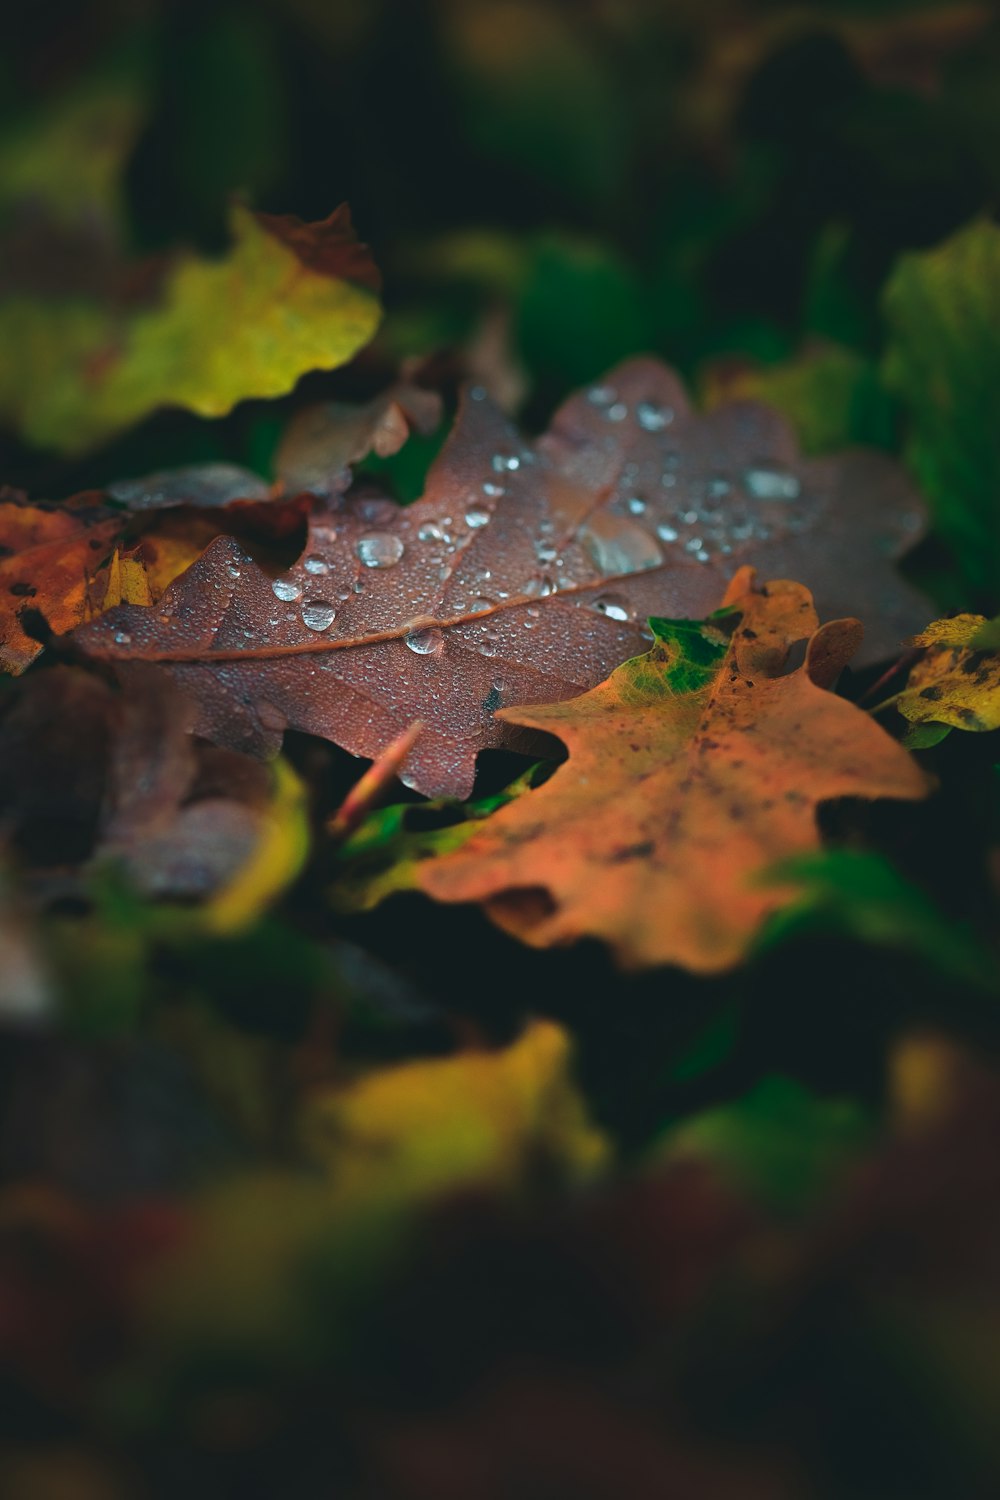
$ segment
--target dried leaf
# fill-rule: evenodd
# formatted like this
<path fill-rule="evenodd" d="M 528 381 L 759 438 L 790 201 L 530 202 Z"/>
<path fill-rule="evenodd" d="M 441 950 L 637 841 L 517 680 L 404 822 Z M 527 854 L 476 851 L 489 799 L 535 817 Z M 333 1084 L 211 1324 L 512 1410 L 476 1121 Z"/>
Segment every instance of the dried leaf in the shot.
<path fill-rule="evenodd" d="M 928 648 L 912 669 L 906 686 L 895 701 L 900 712 L 915 726 L 948 726 L 983 732 L 1000 728 L 1000 649 L 980 643 L 987 635 L 991 622 L 979 615 L 963 614 L 934 622 L 914 638 L 914 644 Z"/>
<path fill-rule="evenodd" d="M 401 383 L 363 406 L 334 402 L 304 408 L 293 420 L 283 438 L 275 459 L 276 478 L 290 495 L 305 491 L 327 496 L 345 488 L 350 476 L 345 471 L 372 452 L 383 458 L 398 452 L 413 429 L 426 435 L 441 423 L 442 401 L 436 392 Z"/>
<path fill-rule="evenodd" d="M 233 243 L 225 259 L 210 261 L 188 254 L 172 263 L 155 304 L 123 311 L 123 305 L 76 299 L 71 302 L 15 293 L 0 303 L 0 334 L 6 347 L 18 349 L 20 358 L 6 361 L 0 381 L 0 415 L 32 444 L 74 454 L 90 448 L 163 406 L 181 406 L 206 417 L 223 415 L 242 399 L 284 395 L 306 371 L 341 365 L 371 338 L 379 321 L 378 278 L 366 249 L 357 242 L 345 205 L 314 225 L 289 216 L 262 215 L 236 205 L 231 215 Z"/>
<path fill-rule="evenodd" d="M 691 411 L 676 376 L 654 360 L 635 360 L 564 404 L 548 433 L 532 448 L 480 390 L 463 403 L 453 435 L 429 475 L 425 497 L 404 511 L 385 499 L 367 497 L 315 506 L 307 549 L 291 572 L 272 580 L 232 540 L 221 539 L 170 589 L 155 612 L 124 608 L 83 629 L 79 644 L 96 657 L 161 664 L 199 706 L 198 733 L 252 753 L 274 753 L 287 726 L 328 737 L 354 753 L 375 758 L 418 717 L 426 726 L 406 765 L 404 781 L 428 795 L 469 795 L 477 750 L 513 739 L 492 714 L 502 704 L 561 700 L 590 688 L 643 645 L 647 615 L 699 616 L 712 607 L 738 563 L 751 559 L 812 584 L 830 613 L 861 612 L 870 623 L 874 656 L 892 649 L 920 618 L 920 603 L 895 572 L 891 561 L 921 530 L 920 506 L 897 466 L 875 453 L 802 461 L 788 426 L 777 414 L 754 404 L 734 404 L 702 417 Z"/>
<path fill-rule="evenodd" d="M 194 562 L 222 529 L 260 516 L 265 501 L 277 524 L 288 511 L 297 526 L 301 513 L 291 501 L 276 506 L 272 488 L 252 472 L 227 464 L 205 464 L 150 475 L 110 485 L 107 492 L 87 492 L 59 504 L 48 502 L 32 505 L 22 493 L 6 489 L 0 496 L 0 668 L 17 675 L 41 652 L 41 643 L 24 632 L 20 618 L 26 608 L 39 610 L 55 634 L 65 634 L 83 622 L 121 603 L 148 604 L 157 601 L 169 583 Z M 123 593 L 118 545 L 128 533 L 133 541 L 140 532 L 142 545 L 129 551 L 127 585 Z M 144 576 L 149 597 L 144 597 L 140 573 Z M 223 509 L 237 507 L 224 518 Z"/>
<path fill-rule="evenodd" d="M 441 901 L 482 901 L 499 925 L 533 946 L 550 946 L 588 935 L 603 937 L 626 967 L 673 962 L 703 973 L 725 969 L 742 958 L 766 916 L 782 905 L 789 892 L 759 878 L 775 861 L 818 848 L 815 808 L 821 800 L 845 796 L 920 799 L 932 784 L 906 752 L 857 707 L 826 690 L 858 646 L 858 622 L 839 620 L 820 628 L 807 589 L 782 581 L 755 590 L 749 570 L 734 579 L 721 612 L 702 623 L 653 620 L 657 642 L 647 655 L 625 664 L 598 688 L 570 702 L 504 712 L 514 722 L 556 735 L 568 746 L 569 759 L 544 785 L 501 808 L 455 852 L 421 866 L 418 886 Z M 784 673 L 789 648 L 806 639 L 806 662 L 795 671 Z"/>
<path fill-rule="evenodd" d="M 24 632 L 19 618 L 25 608 L 40 608 L 52 630 L 58 634 L 69 632 L 87 618 L 91 610 L 99 608 L 105 590 L 99 587 L 100 570 L 122 529 L 122 519 L 107 510 L 97 495 L 81 496 L 61 509 L 28 504 L 24 496 L 7 490 L 0 501 L 0 665 L 7 672 L 18 673 L 24 670 L 42 649 L 39 643 Z"/>

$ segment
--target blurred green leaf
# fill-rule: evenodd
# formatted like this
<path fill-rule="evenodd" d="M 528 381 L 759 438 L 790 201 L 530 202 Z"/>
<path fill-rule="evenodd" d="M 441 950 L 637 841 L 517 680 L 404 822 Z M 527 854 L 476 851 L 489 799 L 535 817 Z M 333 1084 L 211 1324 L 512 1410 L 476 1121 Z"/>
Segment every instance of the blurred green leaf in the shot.
<path fill-rule="evenodd" d="M 932 250 L 902 257 L 886 288 L 884 308 L 890 337 L 882 375 L 888 388 L 902 400 L 910 421 L 905 453 L 931 503 L 937 525 L 952 548 L 968 584 L 979 597 L 995 595 L 1000 577 L 1000 528 L 997 524 L 996 498 L 1000 488 L 1000 230 L 983 218 Z"/>

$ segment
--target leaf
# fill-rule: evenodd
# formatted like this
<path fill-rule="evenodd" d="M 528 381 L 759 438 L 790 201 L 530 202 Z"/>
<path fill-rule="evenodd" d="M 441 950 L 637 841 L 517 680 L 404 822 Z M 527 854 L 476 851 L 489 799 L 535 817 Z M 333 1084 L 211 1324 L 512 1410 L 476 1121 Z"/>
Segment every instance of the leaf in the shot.
<path fill-rule="evenodd" d="M 759 878 L 777 860 L 818 848 L 815 806 L 838 796 L 920 799 L 932 784 L 912 759 L 861 710 L 826 690 L 858 646 L 858 622 L 838 620 L 819 629 L 809 592 L 796 583 L 778 582 L 756 589 L 749 570 L 734 578 L 722 610 L 704 622 L 652 620 L 656 643 L 648 654 L 623 665 L 600 687 L 570 702 L 503 711 L 509 721 L 559 736 L 570 756 L 544 785 L 498 810 L 458 850 L 420 866 L 418 886 L 440 901 L 481 901 L 498 925 L 533 946 L 546 947 L 591 935 L 605 939 L 626 968 L 673 962 L 703 974 L 726 969 L 742 959 L 765 918 L 785 903 L 789 893 Z M 802 639 L 808 643 L 804 665 L 785 673 L 788 650 Z"/>
<path fill-rule="evenodd" d="M 932 250 L 903 256 L 886 287 L 884 306 L 891 336 L 884 365 L 884 382 L 906 405 L 911 419 L 906 455 L 930 501 L 937 526 L 953 550 L 969 585 L 980 591 L 994 590 L 1000 571 L 1000 531 L 996 519 L 996 497 L 1000 487 L 1000 345 L 995 334 L 1000 318 L 1000 227 L 981 219 Z"/>
<path fill-rule="evenodd" d="M 26 608 L 40 611 L 54 634 L 65 634 L 86 620 L 123 602 L 137 604 L 155 602 L 169 583 L 193 562 L 224 524 L 210 513 L 239 499 L 259 499 L 272 493 L 262 480 L 248 471 L 226 464 L 207 464 L 111 485 L 107 493 L 87 492 L 59 504 L 48 502 L 31 505 L 23 494 L 10 490 L 0 491 L 0 668 L 17 675 L 41 652 L 41 644 L 23 630 L 22 615 Z M 140 552 L 133 549 L 127 565 L 132 587 L 140 589 L 139 570 L 144 576 L 148 599 L 123 594 L 119 545 L 129 529 L 144 531 Z M 156 536 L 150 534 L 153 523 L 136 523 L 136 514 L 183 506 L 204 508 L 205 516 L 184 515 L 179 524 L 169 517 L 155 521 Z"/>
<path fill-rule="evenodd" d="M 703 394 L 709 409 L 735 399 L 762 400 L 783 413 L 794 426 L 806 454 L 821 454 L 859 441 L 890 448 L 892 433 L 891 408 L 878 383 L 874 364 L 850 349 L 829 345 L 809 349 L 796 358 L 776 365 L 755 366 L 743 360 L 715 360 L 702 375 Z"/>
<path fill-rule="evenodd" d="M 707 1111 L 669 1130 L 654 1147 L 650 1158 L 657 1166 L 691 1159 L 714 1164 L 723 1175 L 779 1211 L 800 1212 L 812 1208 L 869 1140 L 871 1129 L 862 1107 L 850 1098 L 826 1099 L 814 1096 L 794 1080 L 774 1074 L 763 1079 L 744 1097 Z"/>
<path fill-rule="evenodd" d="M 634 360 L 561 407 L 547 435 L 529 447 L 480 389 L 463 402 L 451 439 L 431 470 L 423 499 L 403 511 L 385 499 L 361 496 L 314 506 L 307 549 L 291 572 L 272 580 L 232 540 L 219 540 L 165 595 L 156 612 L 124 607 L 82 629 L 78 644 L 95 657 L 160 664 L 198 705 L 198 733 L 258 755 L 274 753 L 287 726 L 327 737 L 353 753 L 375 758 L 418 718 L 426 725 L 406 764 L 403 780 L 427 795 L 469 796 L 478 749 L 519 740 L 493 713 L 501 704 L 560 700 L 592 687 L 644 644 L 646 616 L 704 614 L 740 563 L 750 558 L 786 575 L 802 574 L 834 615 L 855 607 L 871 623 L 872 657 L 891 650 L 920 617 L 920 607 L 890 561 L 920 531 L 920 507 L 898 468 L 881 455 L 856 453 L 804 462 L 783 419 L 762 406 L 734 404 L 703 417 L 692 413 L 676 376 L 654 360 Z"/>
<path fill-rule="evenodd" d="M 132 890 L 146 897 L 205 901 L 199 915 L 200 930 L 225 935 L 240 931 L 259 916 L 300 871 L 309 843 L 303 788 L 289 766 L 280 760 L 271 766 L 194 741 L 189 732 L 190 712 L 178 691 L 149 672 L 135 674 L 123 692 L 79 669 L 59 665 L 16 684 L 0 724 L 0 804 L 5 830 L 24 864 L 39 871 L 56 870 L 65 887 L 72 867 L 82 874 L 113 866 L 126 875 Z"/>
<path fill-rule="evenodd" d="M 799 891 L 770 921 L 757 945 L 762 952 L 801 935 L 834 932 L 865 943 L 904 952 L 946 976 L 978 988 L 995 989 L 997 979 L 994 958 L 967 927 L 951 922 L 925 892 L 904 878 L 880 855 L 856 849 L 836 848 L 786 861 L 764 877 L 787 889 L 795 885 Z"/>
<path fill-rule="evenodd" d="M 308 1152 L 323 1166 L 338 1208 L 345 1213 L 374 1208 L 380 1212 L 468 1186 L 514 1189 L 523 1184 L 533 1164 L 550 1162 L 568 1182 L 592 1179 L 608 1161 L 607 1142 L 589 1122 L 572 1081 L 570 1044 L 566 1032 L 549 1021 L 535 1021 L 512 1046 L 493 1052 L 464 1052 L 453 1057 L 414 1061 L 369 1073 L 350 1086 L 321 1091 L 307 1104 L 303 1128 Z"/>
<path fill-rule="evenodd" d="M 97 588 L 101 565 L 123 528 L 122 519 L 108 511 L 97 496 L 82 496 L 60 508 L 28 504 L 25 497 L 7 490 L 0 501 L 0 667 L 15 674 L 24 670 L 42 649 L 39 643 L 23 631 L 20 618 L 24 608 L 41 608 L 50 627 L 59 635 L 76 628 L 99 604 L 105 590 Z"/>
<path fill-rule="evenodd" d="M 914 638 L 914 644 L 928 648 L 911 670 L 907 685 L 894 701 L 899 711 L 921 732 L 924 726 L 950 726 L 972 731 L 987 732 L 1000 728 L 1000 650 L 994 643 L 996 624 L 979 615 L 964 614 L 934 622 Z"/>
<path fill-rule="evenodd" d="M 276 477 L 288 494 L 308 491 L 322 496 L 344 489 L 350 477 L 343 472 L 372 452 L 381 459 L 397 453 L 414 429 L 425 436 L 439 425 L 442 412 L 441 398 L 436 392 L 401 382 L 362 407 L 338 401 L 307 407 L 298 413 L 285 432 L 275 458 Z"/>
<path fill-rule="evenodd" d="M 171 263 L 153 305 L 134 307 L 85 299 L 53 300 L 18 293 L 0 303 L 0 338 L 21 357 L 6 362 L 0 382 L 0 416 L 33 444 L 73 455 L 92 447 L 163 406 L 182 406 L 206 418 L 223 415 L 242 399 L 284 395 L 304 372 L 341 365 L 371 338 L 379 321 L 378 278 L 366 248 L 357 243 L 346 206 L 312 225 L 291 216 L 266 215 L 236 205 L 231 213 L 232 245 L 224 259 L 212 262 L 187 253 Z"/>

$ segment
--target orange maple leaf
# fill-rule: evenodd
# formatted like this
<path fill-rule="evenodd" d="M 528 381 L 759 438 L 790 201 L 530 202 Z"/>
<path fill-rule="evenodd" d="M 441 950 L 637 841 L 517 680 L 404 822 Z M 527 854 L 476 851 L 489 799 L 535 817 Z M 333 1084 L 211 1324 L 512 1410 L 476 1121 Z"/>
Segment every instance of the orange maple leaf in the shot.
<path fill-rule="evenodd" d="M 570 757 L 541 788 L 523 793 L 484 821 L 462 847 L 418 866 L 416 884 L 439 901 L 481 901 L 498 925 L 535 947 L 552 946 L 590 935 L 605 939 L 626 968 L 673 962 L 700 973 L 723 970 L 743 958 L 766 917 L 787 899 L 787 890 L 757 878 L 774 863 L 819 847 L 815 808 L 823 800 L 840 797 L 921 799 L 934 785 L 909 754 L 866 714 L 828 689 L 861 642 L 860 622 L 846 618 L 819 628 L 810 593 L 801 584 L 783 581 L 756 588 L 751 568 L 735 575 L 719 612 L 704 622 L 652 620 L 656 641 L 651 651 L 624 664 L 594 690 L 563 703 L 502 710 L 501 718 L 559 736 Z M 806 661 L 786 672 L 789 649 L 806 639 Z"/>

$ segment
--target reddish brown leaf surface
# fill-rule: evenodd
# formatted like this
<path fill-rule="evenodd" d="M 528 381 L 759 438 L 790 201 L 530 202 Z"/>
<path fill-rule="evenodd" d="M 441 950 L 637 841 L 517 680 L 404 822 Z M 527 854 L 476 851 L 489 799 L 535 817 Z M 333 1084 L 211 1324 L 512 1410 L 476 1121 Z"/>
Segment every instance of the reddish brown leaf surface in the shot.
<path fill-rule="evenodd" d="M 805 580 L 830 614 L 857 613 L 867 622 L 870 657 L 885 654 L 920 623 L 927 609 L 897 575 L 892 561 L 923 528 L 919 503 L 897 465 L 872 452 L 803 461 L 785 421 L 754 402 L 735 404 L 702 416 L 691 411 L 677 377 L 656 361 L 631 360 L 559 409 L 549 432 L 530 446 L 480 389 L 471 391 L 419 502 L 404 511 L 386 499 L 358 497 L 316 505 L 306 550 L 291 572 L 272 580 L 230 539 L 218 539 L 152 610 L 124 607 L 82 629 L 79 643 L 94 656 L 160 664 L 199 706 L 197 730 L 224 744 L 261 754 L 274 753 L 287 726 L 324 736 L 356 754 L 375 757 L 418 717 L 426 725 L 407 762 L 404 780 L 426 794 L 469 795 L 479 749 L 512 741 L 511 730 L 493 718 L 502 704 L 559 701 L 594 687 L 620 662 L 644 649 L 646 616 L 701 616 L 710 610 L 740 562 Z"/>
<path fill-rule="evenodd" d="M 749 568 L 734 579 L 724 603 L 736 612 L 699 623 L 654 621 L 658 641 L 647 655 L 625 664 L 596 689 L 569 702 L 506 711 L 505 717 L 522 726 L 559 736 L 570 756 L 539 789 L 525 792 L 490 816 L 462 847 L 419 866 L 417 885 L 440 900 L 483 901 L 498 924 L 533 946 L 546 947 L 593 935 L 607 941 L 627 968 L 673 962 L 702 973 L 725 969 L 742 959 L 766 916 L 785 901 L 788 892 L 761 877 L 776 863 L 819 847 L 815 810 L 821 800 L 840 797 L 920 799 L 933 784 L 907 752 L 858 707 L 826 690 L 860 642 L 858 621 L 839 619 L 819 629 L 809 592 L 797 583 L 777 582 L 755 590 Z M 806 662 L 792 673 L 784 670 L 792 644 L 807 640 Z"/>

